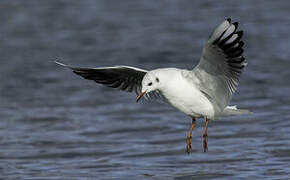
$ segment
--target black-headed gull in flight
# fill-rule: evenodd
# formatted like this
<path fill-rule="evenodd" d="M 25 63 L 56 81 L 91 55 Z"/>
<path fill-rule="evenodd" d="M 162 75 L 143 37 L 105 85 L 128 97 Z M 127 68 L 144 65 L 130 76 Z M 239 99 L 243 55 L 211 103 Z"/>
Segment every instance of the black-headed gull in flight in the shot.
<path fill-rule="evenodd" d="M 203 50 L 199 63 L 195 68 L 190 70 L 174 68 L 162 68 L 149 71 L 133 67 L 127 66 L 100 67 L 96 68 L 85 68 L 70 66 L 57 62 L 56 63 L 62 66 L 70 68 L 75 73 L 86 79 L 95 81 L 97 83 L 105 84 L 106 86 L 130 92 L 136 92 L 138 102 L 143 96 L 147 99 L 154 98 L 160 98 L 167 102 L 176 108 L 192 118 L 192 125 L 189 133 L 187 137 L 187 144 L 186 151 L 189 153 L 192 146 L 192 132 L 196 122 L 196 118 L 206 118 L 206 126 L 204 130 L 204 151 L 207 151 L 207 132 L 209 120 L 213 120 L 219 117 L 237 115 L 248 113 L 248 110 L 237 109 L 236 106 L 227 106 L 234 92 L 236 91 L 239 79 L 243 69 L 246 65 L 243 55 L 243 48 L 244 43 L 241 39 L 243 35 L 243 31 L 237 31 L 238 26 L 237 22 L 231 23 L 231 19 L 225 19 L 214 31 L 209 38 Z"/>

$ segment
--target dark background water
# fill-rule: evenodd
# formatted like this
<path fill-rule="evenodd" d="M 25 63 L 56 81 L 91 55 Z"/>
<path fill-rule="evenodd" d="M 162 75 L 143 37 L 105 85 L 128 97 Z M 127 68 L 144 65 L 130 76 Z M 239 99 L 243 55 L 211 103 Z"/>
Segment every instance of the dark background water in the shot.
<path fill-rule="evenodd" d="M 290 171 L 290 114 L 289 110 L 290 92 L 289 50 L 290 42 L 290 1 L 212 1 L 206 0 L 194 1 L 156 0 L 136 1 L 89 0 L 75 1 L 62 0 L 36 1 L 1 0 L 0 5 L 0 174 L 1 179 L 196 179 L 276 179 L 288 179 Z M 203 46 L 213 28 L 227 17 L 240 22 L 240 27 L 245 30 L 245 56 L 249 63 L 241 79 L 239 89 L 231 103 L 253 111 L 252 115 L 224 118 L 209 123 L 209 152 L 203 153 L 202 147 L 202 132 L 205 121 L 199 120 L 193 135 L 193 151 L 189 156 L 185 152 L 185 139 L 191 123 L 190 118 L 167 105 L 162 105 L 152 102 L 135 103 L 135 95 L 111 89 L 86 81 L 53 63 L 57 59 L 69 64 L 88 66 L 130 65 L 150 69 L 166 67 L 192 68 L 198 61 Z"/>

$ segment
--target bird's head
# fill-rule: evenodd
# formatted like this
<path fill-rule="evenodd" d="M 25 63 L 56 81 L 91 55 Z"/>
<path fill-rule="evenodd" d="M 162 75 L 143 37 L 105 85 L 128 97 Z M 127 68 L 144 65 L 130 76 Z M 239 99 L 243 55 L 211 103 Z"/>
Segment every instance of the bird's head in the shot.
<path fill-rule="evenodd" d="M 138 102 L 144 95 L 148 93 L 159 89 L 160 85 L 160 80 L 157 75 L 152 72 L 147 72 L 142 81 L 142 88 L 141 92 L 138 96 L 136 102 Z"/>

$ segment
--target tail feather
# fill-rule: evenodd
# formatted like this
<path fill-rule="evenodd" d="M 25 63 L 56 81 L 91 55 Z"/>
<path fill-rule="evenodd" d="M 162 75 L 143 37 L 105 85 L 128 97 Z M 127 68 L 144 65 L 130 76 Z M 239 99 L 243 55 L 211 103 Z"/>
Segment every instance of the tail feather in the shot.
<path fill-rule="evenodd" d="M 237 107 L 235 106 L 227 106 L 221 114 L 221 116 L 232 116 L 236 115 L 249 114 L 251 113 L 251 111 L 244 109 L 237 109 Z"/>

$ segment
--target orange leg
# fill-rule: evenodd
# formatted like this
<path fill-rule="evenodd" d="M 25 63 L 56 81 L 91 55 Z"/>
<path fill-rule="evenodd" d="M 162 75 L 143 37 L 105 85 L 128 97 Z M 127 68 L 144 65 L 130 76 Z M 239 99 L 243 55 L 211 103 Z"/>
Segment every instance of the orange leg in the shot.
<path fill-rule="evenodd" d="M 187 153 L 190 153 L 190 151 L 192 147 L 192 132 L 194 128 L 196 123 L 196 119 L 194 118 L 192 118 L 192 125 L 189 133 L 187 137 L 187 145 L 186 149 Z"/>
<path fill-rule="evenodd" d="M 209 120 L 206 116 L 206 126 L 204 130 L 203 137 L 203 143 L 204 151 L 205 153 L 208 149 L 207 133 L 207 132 Z"/>

